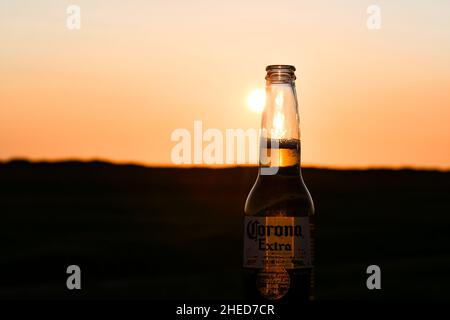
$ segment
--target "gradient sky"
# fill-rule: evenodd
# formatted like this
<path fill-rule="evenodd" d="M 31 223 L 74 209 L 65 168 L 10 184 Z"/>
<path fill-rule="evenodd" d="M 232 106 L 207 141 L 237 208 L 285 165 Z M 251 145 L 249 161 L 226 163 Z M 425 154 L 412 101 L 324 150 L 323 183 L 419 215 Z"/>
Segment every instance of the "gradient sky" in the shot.
<path fill-rule="evenodd" d="M 296 68 L 301 120 L 303 162 L 308 165 L 341 167 L 402 166 L 450 168 L 450 0 L 419 1 L 237 1 L 139 1 L 93 0 L 49 1 L 0 0 L 0 160 L 21 157 L 52 160 L 72 158 L 88 159 L 99 158 L 122 162 L 135 162 L 149 164 L 170 164 L 170 150 L 177 143 L 169 141 L 172 131 L 178 128 L 193 129 L 193 120 L 202 120 L 205 128 L 259 128 L 260 115 L 247 109 L 246 100 L 252 89 L 264 87 L 265 66 L 269 64 L 294 64 Z M 70 3 L 81 6 L 81 31 L 69 31 L 66 27 L 66 8 Z M 366 27 L 367 7 L 374 2 L 381 7 L 381 30 L 371 31 Z"/>

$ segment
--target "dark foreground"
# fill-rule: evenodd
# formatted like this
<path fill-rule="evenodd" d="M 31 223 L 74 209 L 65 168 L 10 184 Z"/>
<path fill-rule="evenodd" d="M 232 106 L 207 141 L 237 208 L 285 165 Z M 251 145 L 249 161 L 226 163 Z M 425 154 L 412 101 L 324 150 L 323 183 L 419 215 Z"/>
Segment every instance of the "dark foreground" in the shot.
<path fill-rule="evenodd" d="M 78 162 L 30 164 L 26 162 L 0 163 L 0 298 L 144 298 L 167 299 L 236 299 L 242 297 L 241 270 L 241 244 L 242 210 L 246 196 L 256 176 L 255 168 L 217 169 L 170 169 Z M 450 298 L 450 172 L 400 170 L 341 171 L 304 168 L 303 174 L 315 202 L 317 215 L 316 268 L 316 299 L 419 298 Z M 75 292 L 66 290 L 66 267 L 72 264 L 80 265 L 82 272 L 82 290 Z M 372 264 L 380 265 L 382 273 L 382 289 L 376 292 L 366 289 L 366 267 Z"/>

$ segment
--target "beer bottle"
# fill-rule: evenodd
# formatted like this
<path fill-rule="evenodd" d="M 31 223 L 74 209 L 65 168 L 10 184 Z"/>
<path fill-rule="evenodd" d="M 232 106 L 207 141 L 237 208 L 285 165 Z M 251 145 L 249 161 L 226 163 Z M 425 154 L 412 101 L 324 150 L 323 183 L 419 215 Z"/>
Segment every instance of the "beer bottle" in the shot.
<path fill-rule="evenodd" d="M 313 202 L 301 175 L 300 158 L 301 151 L 298 108 L 295 85 L 295 67 L 288 65 L 271 65 L 266 68 L 266 103 L 262 118 L 262 125 L 260 137 L 260 163 L 257 179 L 247 198 L 245 205 L 243 262 L 244 266 L 244 288 L 246 297 L 256 300 L 265 299 L 274 301 L 305 300 L 312 299 L 313 277 L 313 237 L 314 225 L 313 221 L 314 209 Z"/>

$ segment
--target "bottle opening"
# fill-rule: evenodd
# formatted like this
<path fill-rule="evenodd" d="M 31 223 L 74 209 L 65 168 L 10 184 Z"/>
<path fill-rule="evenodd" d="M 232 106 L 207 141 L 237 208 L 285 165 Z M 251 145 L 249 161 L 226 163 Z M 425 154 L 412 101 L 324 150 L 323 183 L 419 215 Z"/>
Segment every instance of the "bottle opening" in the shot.
<path fill-rule="evenodd" d="M 294 66 L 290 65 L 270 65 L 266 67 L 267 74 L 265 78 L 266 79 L 268 83 L 292 83 L 296 78 L 295 73 L 294 73 L 296 70 Z"/>

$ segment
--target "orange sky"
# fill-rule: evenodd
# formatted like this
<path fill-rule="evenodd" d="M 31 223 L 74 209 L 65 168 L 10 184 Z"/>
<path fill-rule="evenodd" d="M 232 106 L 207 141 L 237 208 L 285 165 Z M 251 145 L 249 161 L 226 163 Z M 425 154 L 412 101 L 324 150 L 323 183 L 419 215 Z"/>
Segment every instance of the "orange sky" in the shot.
<path fill-rule="evenodd" d="M 170 164 L 170 151 L 176 143 L 170 141 L 170 134 L 177 128 L 193 129 L 193 120 L 202 120 L 205 128 L 258 128 L 261 116 L 247 109 L 247 96 L 254 88 L 264 88 L 265 65 L 278 63 L 295 65 L 300 107 L 303 162 L 310 165 L 339 167 L 402 166 L 450 168 L 450 1 L 380 1 L 382 28 L 377 31 L 368 30 L 366 25 L 368 1 L 345 1 L 337 3 L 326 1 L 225 1 L 219 4 L 211 1 L 14 1 L 0 0 L 0 160 L 22 157 L 34 159 L 100 158 L 114 161 L 153 164 Z M 69 31 L 66 27 L 66 6 L 73 3 L 81 7 L 81 30 Z"/>

